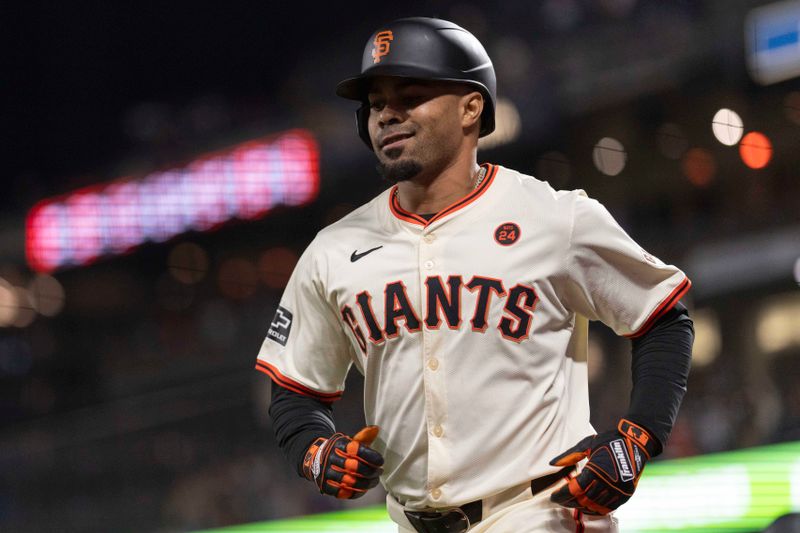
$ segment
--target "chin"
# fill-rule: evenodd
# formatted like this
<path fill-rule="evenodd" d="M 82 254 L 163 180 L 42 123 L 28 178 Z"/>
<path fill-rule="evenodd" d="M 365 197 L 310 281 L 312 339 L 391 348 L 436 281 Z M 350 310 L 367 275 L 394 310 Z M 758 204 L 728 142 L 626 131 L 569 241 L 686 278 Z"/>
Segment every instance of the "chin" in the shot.
<path fill-rule="evenodd" d="M 377 169 L 380 175 L 389 181 L 393 183 L 410 180 L 419 174 L 422 170 L 422 164 L 418 161 L 410 157 L 403 158 L 379 161 L 377 165 Z"/>
<path fill-rule="evenodd" d="M 386 150 L 382 150 L 380 154 L 383 154 L 383 159 L 386 160 L 396 161 L 400 159 L 403 155 L 404 149 L 402 146 L 397 148 L 393 148 Z"/>

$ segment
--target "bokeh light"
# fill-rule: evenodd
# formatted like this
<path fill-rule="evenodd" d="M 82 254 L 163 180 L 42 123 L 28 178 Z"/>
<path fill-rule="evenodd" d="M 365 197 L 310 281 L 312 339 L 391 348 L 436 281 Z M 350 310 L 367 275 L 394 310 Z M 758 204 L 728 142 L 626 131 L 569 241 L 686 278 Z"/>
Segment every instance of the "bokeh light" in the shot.
<path fill-rule="evenodd" d="M 762 133 L 753 131 L 745 135 L 740 144 L 740 155 L 745 165 L 753 169 L 760 169 L 766 166 L 772 158 L 772 145 L 768 138 Z"/>
<path fill-rule="evenodd" d="M 18 302 L 18 296 L 17 292 L 12 285 L 5 280 L 0 278 L 0 327 L 6 327 L 13 324 L 17 317 L 19 307 Z"/>
<path fill-rule="evenodd" d="M 793 293 L 773 297 L 766 301 L 760 311 L 756 321 L 756 335 L 759 346 L 764 353 L 772 353 L 780 351 L 791 346 L 800 346 L 800 295 Z"/>
<path fill-rule="evenodd" d="M 28 289 L 21 287 L 13 287 L 17 295 L 18 308 L 17 315 L 13 323 L 14 326 L 20 328 L 24 328 L 30 325 L 36 317 L 35 299 Z"/>
<path fill-rule="evenodd" d="M 220 266 L 218 277 L 218 283 L 220 291 L 223 295 L 230 298 L 239 300 L 248 298 L 254 294 L 257 288 L 258 274 L 256 267 L 252 262 L 242 258 L 231 258 L 224 261 Z"/>
<path fill-rule="evenodd" d="M 687 151 L 682 160 L 682 169 L 685 175 L 694 186 L 701 187 L 705 187 L 709 185 L 713 179 L 717 169 L 717 165 L 713 156 L 708 150 L 696 147 Z"/>
<path fill-rule="evenodd" d="M 718 141 L 727 146 L 732 146 L 739 142 L 743 133 L 743 123 L 741 118 L 736 112 L 726 108 L 722 108 L 716 112 L 712 120 L 712 130 L 715 137 Z"/>
<path fill-rule="evenodd" d="M 606 365 L 606 355 L 602 344 L 597 340 L 591 337 L 589 337 L 587 345 L 587 358 L 588 356 L 587 367 L 588 379 L 590 384 L 598 381 L 603 376 Z"/>
<path fill-rule="evenodd" d="M 270 288 L 279 289 L 285 287 L 297 262 L 298 258 L 297 254 L 293 250 L 283 247 L 277 247 L 266 250 L 260 257 L 258 263 L 258 269 L 260 277 L 263 283 Z"/>
<path fill-rule="evenodd" d="M 695 337 L 692 353 L 692 365 L 699 367 L 706 366 L 715 360 L 719 354 L 722 343 L 718 317 L 714 311 L 710 309 L 699 309 L 692 312 L 692 318 L 694 323 Z"/>
<path fill-rule="evenodd" d="M 660 152 L 666 157 L 670 159 L 677 160 L 685 153 L 689 146 L 689 142 L 682 128 L 676 124 L 672 123 L 665 123 L 659 129 L 657 133 L 657 145 Z"/>
<path fill-rule="evenodd" d="M 28 286 L 28 291 L 32 296 L 37 312 L 44 316 L 51 317 L 55 316 L 61 312 L 65 304 L 65 294 L 64 289 L 60 282 L 52 276 L 44 274 L 37 274 Z"/>
<path fill-rule="evenodd" d="M 516 106 L 512 101 L 506 98 L 498 98 L 495 110 L 495 130 L 489 135 L 479 139 L 479 148 L 486 149 L 501 145 L 507 144 L 518 138 L 521 130 L 521 118 Z"/>
<path fill-rule="evenodd" d="M 609 176 L 616 176 L 624 169 L 627 159 L 627 154 L 624 147 L 620 141 L 610 137 L 604 137 L 598 141 L 593 150 L 593 161 L 597 169 L 602 173 Z"/>
<path fill-rule="evenodd" d="M 209 262 L 208 255 L 202 248 L 194 243 L 184 242 L 174 247 L 170 252 L 167 262 L 169 272 L 177 281 L 187 284 L 199 283 L 207 274 Z"/>

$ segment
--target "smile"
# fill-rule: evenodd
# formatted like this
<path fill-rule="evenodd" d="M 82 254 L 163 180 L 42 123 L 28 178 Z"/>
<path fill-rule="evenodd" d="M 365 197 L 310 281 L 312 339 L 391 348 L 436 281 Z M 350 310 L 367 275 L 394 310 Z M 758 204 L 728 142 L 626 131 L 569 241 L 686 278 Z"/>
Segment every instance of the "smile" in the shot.
<path fill-rule="evenodd" d="M 397 148 L 401 147 L 405 141 L 414 135 L 410 133 L 398 133 L 396 134 L 392 134 L 387 136 L 381 140 L 380 146 L 382 150 Z"/>

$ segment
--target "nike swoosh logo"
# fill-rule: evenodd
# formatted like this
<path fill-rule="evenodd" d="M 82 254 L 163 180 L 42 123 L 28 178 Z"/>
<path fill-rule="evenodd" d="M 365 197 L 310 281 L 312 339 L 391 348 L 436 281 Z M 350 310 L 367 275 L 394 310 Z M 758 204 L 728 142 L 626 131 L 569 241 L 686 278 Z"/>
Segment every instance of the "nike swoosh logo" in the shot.
<path fill-rule="evenodd" d="M 360 253 L 356 250 L 352 253 L 350 258 L 351 262 L 355 262 L 374 251 L 375 251 L 383 247 L 383 245 L 382 245 L 375 247 L 364 252 Z"/>

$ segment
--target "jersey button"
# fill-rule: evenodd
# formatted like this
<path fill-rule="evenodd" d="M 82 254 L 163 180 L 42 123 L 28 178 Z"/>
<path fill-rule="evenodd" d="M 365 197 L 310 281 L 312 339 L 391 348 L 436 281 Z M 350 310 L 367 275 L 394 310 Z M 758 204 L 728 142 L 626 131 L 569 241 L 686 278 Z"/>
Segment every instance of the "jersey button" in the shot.
<path fill-rule="evenodd" d="M 441 489 L 437 488 L 435 488 L 430 492 L 432 499 L 437 500 L 441 497 L 442 493 Z"/>
<path fill-rule="evenodd" d="M 433 429 L 433 433 L 435 437 L 440 438 L 442 437 L 444 433 L 444 429 L 441 425 L 437 424 Z"/>
<path fill-rule="evenodd" d="M 429 270 L 433 268 L 434 264 L 434 262 L 430 260 L 429 260 L 424 263 L 424 268 Z"/>
<path fill-rule="evenodd" d="M 424 236 L 424 241 L 427 243 L 431 243 L 435 241 L 436 239 L 436 235 L 431 233 Z"/>
<path fill-rule="evenodd" d="M 431 358 L 428 362 L 428 368 L 433 371 L 437 370 L 439 366 L 439 360 L 435 358 Z"/>

